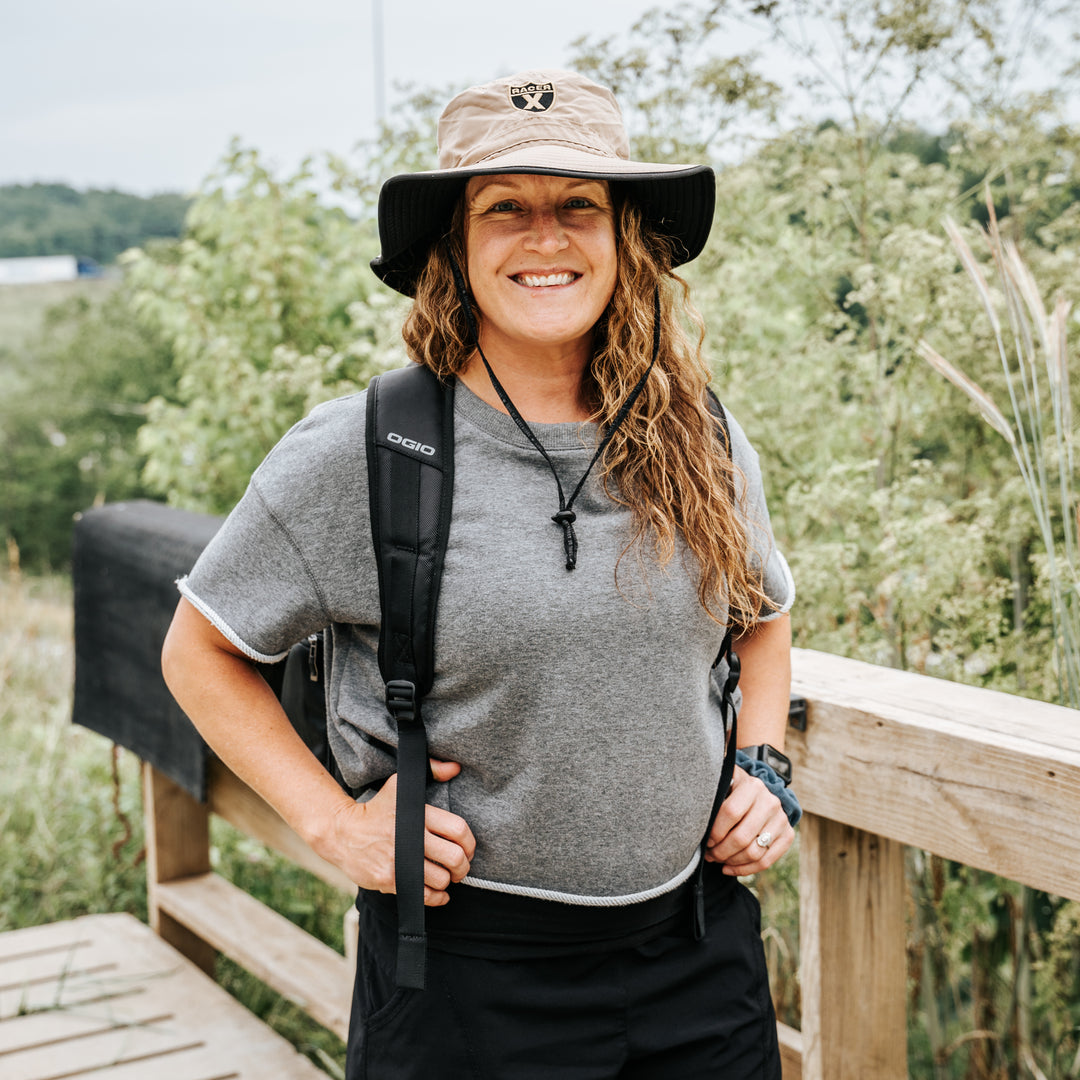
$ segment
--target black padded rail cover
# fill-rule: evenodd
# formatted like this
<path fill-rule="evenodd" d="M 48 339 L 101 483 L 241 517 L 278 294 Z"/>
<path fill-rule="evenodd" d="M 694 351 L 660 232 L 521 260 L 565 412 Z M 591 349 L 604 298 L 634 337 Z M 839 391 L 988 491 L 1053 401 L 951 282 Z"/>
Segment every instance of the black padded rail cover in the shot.
<path fill-rule="evenodd" d="M 199 800 L 205 801 L 207 747 L 166 688 L 159 664 L 162 645 L 179 597 L 174 580 L 187 573 L 222 522 L 221 518 L 187 512 L 146 500 L 106 505 L 83 513 L 74 528 L 73 561 L 75 636 L 75 677 L 73 721 L 105 736 L 148 761 Z"/>

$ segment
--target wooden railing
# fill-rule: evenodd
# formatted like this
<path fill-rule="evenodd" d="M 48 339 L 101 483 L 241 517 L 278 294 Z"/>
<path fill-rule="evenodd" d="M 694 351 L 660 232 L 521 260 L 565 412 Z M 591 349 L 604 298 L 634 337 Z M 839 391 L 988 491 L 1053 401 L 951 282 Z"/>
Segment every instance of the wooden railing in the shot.
<path fill-rule="evenodd" d="M 786 1080 L 907 1080 L 904 845 L 912 846 L 1067 898 L 1080 899 L 1080 713 L 1074 710 L 808 651 L 795 651 L 794 690 L 809 701 L 806 731 L 789 731 L 787 746 L 797 773 L 797 789 L 806 812 L 800 831 L 800 922 L 802 1031 L 781 1030 Z"/>
<path fill-rule="evenodd" d="M 790 730 L 787 746 L 797 772 L 797 788 L 806 812 L 800 831 L 801 1032 L 780 1026 L 785 1080 L 907 1080 L 904 845 L 911 845 L 1065 897 L 1080 899 L 1080 715 L 1076 711 L 812 652 L 795 652 L 794 691 L 808 700 L 806 730 Z M 144 767 L 152 924 L 174 945 L 207 967 L 216 949 L 225 952 L 343 1037 L 347 1027 L 350 963 L 209 871 L 207 812 L 217 813 L 333 884 L 348 889 L 339 871 L 318 859 L 263 802 L 220 765 L 212 762 L 205 807 L 149 766 Z"/>

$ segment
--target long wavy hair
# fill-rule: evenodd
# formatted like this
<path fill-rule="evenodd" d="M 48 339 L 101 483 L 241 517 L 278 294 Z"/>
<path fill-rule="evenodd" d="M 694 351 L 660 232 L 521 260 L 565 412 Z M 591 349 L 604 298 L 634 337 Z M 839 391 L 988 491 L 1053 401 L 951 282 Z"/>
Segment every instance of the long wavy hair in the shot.
<path fill-rule="evenodd" d="M 750 529 L 736 495 L 744 486 L 729 452 L 718 452 L 718 423 L 708 408 L 706 390 L 711 375 L 702 355 L 704 323 L 690 301 L 687 283 L 672 271 L 671 241 L 653 228 L 633 201 L 612 187 L 616 199 L 617 279 L 614 294 L 593 331 L 593 356 L 584 378 L 583 399 L 603 432 L 650 363 L 653 347 L 654 295 L 659 288 L 661 328 L 659 355 L 644 388 L 597 464 L 607 496 L 631 509 L 635 529 L 624 553 L 650 539 L 658 562 L 664 566 L 677 553 L 679 535 L 699 568 L 697 593 L 704 610 L 717 621 L 727 618 L 739 627 L 749 626 L 763 609 L 774 607 L 762 589 L 762 553 L 752 552 Z M 454 283 L 450 256 L 467 276 L 464 202 L 460 199 L 443 240 L 433 244 L 417 282 L 414 304 L 404 323 L 403 336 L 410 355 L 445 382 L 465 368 L 476 348 Z M 696 341 L 684 329 L 684 319 L 696 329 Z M 474 316 L 481 324 L 483 316 L 473 303 Z"/>

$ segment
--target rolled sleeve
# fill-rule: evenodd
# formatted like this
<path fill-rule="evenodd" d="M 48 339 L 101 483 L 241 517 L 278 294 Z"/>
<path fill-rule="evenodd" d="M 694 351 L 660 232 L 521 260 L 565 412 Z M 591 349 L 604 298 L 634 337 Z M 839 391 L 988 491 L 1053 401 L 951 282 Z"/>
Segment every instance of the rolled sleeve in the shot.
<path fill-rule="evenodd" d="M 760 572 L 762 588 L 770 603 L 759 612 L 758 621 L 770 621 L 790 611 L 796 596 L 795 584 L 787 561 L 777 545 L 772 531 L 758 456 L 737 421 L 728 413 L 728 424 L 731 441 L 732 458 L 739 478 L 739 495 L 745 510 L 745 520 L 748 531 L 752 564 Z"/>
<path fill-rule="evenodd" d="M 300 547 L 286 526 L 269 509 L 254 479 L 244 496 L 202 554 L 189 575 L 177 582 L 180 591 L 224 636 L 250 658 L 264 663 L 283 659 L 292 644 L 331 622 Z"/>

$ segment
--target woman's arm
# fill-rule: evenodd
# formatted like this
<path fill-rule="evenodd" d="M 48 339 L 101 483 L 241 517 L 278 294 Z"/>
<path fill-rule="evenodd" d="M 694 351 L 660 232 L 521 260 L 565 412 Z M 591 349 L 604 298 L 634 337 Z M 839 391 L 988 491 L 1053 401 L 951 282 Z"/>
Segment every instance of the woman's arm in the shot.
<path fill-rule="evenodd" d="M 741 663 L 740 683 L 743 699 L 738 722 L 738 743 L 743 746 L 768 743 L 778 749 L 783 749 L 790 700 L 791 648 L 790 617 L 786 614 L 760 624 L 734 640 L 733 647 Z M 794 831 L 778 799 L 762 782 L 736 766 L 731 788 L 714 821 L 707 845 L 706 858 L 724 864 L 726 873 L 743 876 L 755 873 L 773 864 L 789 849 L 794 839 Z M 769 846 L 763 849 L 755 840 L 766 832 L 772 834 Z"/>
<path fill-rule="evenodd" d="M 169 689 L 211 748 L 234 773 L 264 798 L 317 853 L 340 868 L 361 887 L 386 892 L 394 892 L 394 824 L 396 805 L 396 777 L 391 777 L 370 801 L 356 804 L 320 764 L 293 728 L 271 689 L 249 660 L 186 600 L 181 598 L 163 648 L 162 667 Z M 447 886 L 467 875 L 476 842 L 463 818 L 429 805 L 426 810 L 425 864 L 425 904 L 436 907 L 448 901 Z M 456 763 L 431 761 L 435 779 L 447 781 L 461 770 Z"/>
<path fill-rule="evenodd" d="M 741 747 L 768 743 L 782 752 L 788 723 L 791 677 L 791 639 L 790 616 L 785 613 L 769 621 L 756 624 L 752 631 L 734 639 L 733 649 L 741 661 L 740 682 L 743 698 L 738 721 L 738 742 Z"/>

